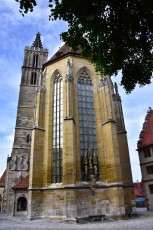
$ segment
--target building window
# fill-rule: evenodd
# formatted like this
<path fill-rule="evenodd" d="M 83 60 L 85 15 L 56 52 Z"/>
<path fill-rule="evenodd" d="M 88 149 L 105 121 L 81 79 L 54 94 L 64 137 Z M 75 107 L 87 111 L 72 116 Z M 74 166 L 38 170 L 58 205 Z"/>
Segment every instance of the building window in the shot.
<path fill-rule="evenodd" d="M 27 199 L 24 197 L 20 197 L 17 202 L 17 211 L 26 211 L 27 209 Z"/>
<path fill-rule="evenodd" d="M 54 183 L 58 183 L 62 182 L 62 176 L 63 166 L 62 162 L 63 154 L 63 101 L 62 103 L 63 95 L 63 86 L 62 77 L 59 73 L 57 74 L 56 74 L 54 82 L 54 106 L 53 125 L 53 147 L 52 166 L 52 182 Z"/>
<path fill-rule="evenodd" d="M 36 85 L 37 81 L 37 73 L 36 72 L 32 72 L 31 74 L 31 78 L 30 83 L 32 85 Z"/>
<path fill-rule="evenodd" d="M 149 188 L 150 194 L 153 194 L 153 184 L 149 185 Z"/>
<path fill-rule="evenodd" d="M 148 175 L 153 174 L 153 165 L 149 166 L 146 167 L 147 171 L 147 174 L 150 174 Z"/>
<path fill-rule="evenodd" d="M 151 154 L 150 149 L 146 149 L 145 151 L 144 149 L 144 158 L 152 157 L 151 156 Z"/>
<path fill-rule="evenodd" d="M 32 67 L 37 67 L 38 65 L 38 55 L 34 54 L 33 56 L 33 60 Z"/>
<path fill-rule="evenodd" d="M 80 144 L 81 164 L 81 168 L 82 180 L 85 181 L 89 179 L 85 172 L 86 170 L 83 163 L 85 154 L 87 154 L 89 145 L 90 143 L 90 148 L 93 153 L 94 151 L 95 156 L 98 157 L 97 148 L 96 129 L 95 120 L 94 103 L 93 92 L 93 88 L 92 81 L 89 75 L 84 71 L 79 75 L 78 82 L 78 104 L 79 118 L 80 138 Z"/>
<path fill-rule="evenodd" d="M 30 141 L 30 135 L 28 134 L 26 138 L 26 142 L 29 143 Z"/>

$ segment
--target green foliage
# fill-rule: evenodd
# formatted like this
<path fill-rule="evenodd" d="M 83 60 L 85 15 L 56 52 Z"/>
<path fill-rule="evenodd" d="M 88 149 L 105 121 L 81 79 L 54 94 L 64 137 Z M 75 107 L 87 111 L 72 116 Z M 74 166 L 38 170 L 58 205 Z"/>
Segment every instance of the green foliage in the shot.
<path fill-rule="evenodd" d="M 15 1 L 20 3 L 20 11 L 24 17 L 24 14 L 28 13 L 28 11 L 32 12 L 34 7 L 34 6 L 38 5 L 36 4 L 36 0 L 15 0 Z"/>
<path fill-rule="evenodd" d="M 153 67 L 153 9 L 153 5 L 150 0 L 73 0 L 49 0 L 49 6 L 51 11 L 50 18 L 51 20 L 61 19 L 68 22 L 68 31 L 61 34 L 61 38 L 75 50 L 76 50 L 78 46 L 82 48 L 82 54 L 90 58 L 90 59 L 96 66 L 97 70 L 110 75 L 117 74 L 121 69 L 123 77 L 121 82 L 127 93 L 131 92 L 135 88 L 136 84 L 142 86 L 151 82 Z M 20 0 L 20 7 L 26 14 L 28 10 L 32 11 L 33 7 L 36 3 L 36 1 L 26 1 Z"/>

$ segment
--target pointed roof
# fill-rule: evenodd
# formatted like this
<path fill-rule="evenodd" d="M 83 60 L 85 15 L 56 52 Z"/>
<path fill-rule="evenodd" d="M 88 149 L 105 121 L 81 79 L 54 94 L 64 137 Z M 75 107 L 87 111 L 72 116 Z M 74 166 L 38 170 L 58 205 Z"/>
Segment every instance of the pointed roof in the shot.
<path fill-rule="evenodd" d="M 32 47 L 41 48 L 43 48 L 41 40 L 40 34 L 39 31 L 36 35 L 36 37 L 32 45 Z"/>
<path fill-rule="evenodd" d="M 61 47 L 59 47 L 59 50 L 52 56 L 50 60 L 53 60 L 57 58 L 58 57 L 63 56 L 63 55 L 72 51 L 72 48 L 70 47 L 66 44 L 65 44 Z"/>
<path fill-rule="evenodd" d="M 21 182 L 12 187 L 12 189 L 28 189 L 29 185 L 29 174 L 28 176 L 22 179 Z"/>
<path fill-rule="evenodd" d="M 5 180 L 6 174 L 6 170 L 5 170 L 0 179 L 0 187 L 4 187 L 5 185 Z"/>
<path fill-rule="evenodd" d="M 138 149 L 148 146 L 153 144 L 153 111 L 149 106 L 149 111 L 148 109 L 147 114 L 145 118 L 145 122 L 144 122 L 142 130 L 140 134 L 138 143 L 137 145 Z"/>

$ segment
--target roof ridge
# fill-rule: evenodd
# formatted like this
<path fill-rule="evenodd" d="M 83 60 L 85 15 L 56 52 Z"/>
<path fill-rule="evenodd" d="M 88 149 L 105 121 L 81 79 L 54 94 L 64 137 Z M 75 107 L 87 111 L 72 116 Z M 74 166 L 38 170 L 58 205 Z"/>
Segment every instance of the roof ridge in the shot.
<path fill-rule="evenodd" d="M 5 186 L 5 182 L 6 172 L 6 168 L 2 175 L 0 179 L 0 186 Z"/>

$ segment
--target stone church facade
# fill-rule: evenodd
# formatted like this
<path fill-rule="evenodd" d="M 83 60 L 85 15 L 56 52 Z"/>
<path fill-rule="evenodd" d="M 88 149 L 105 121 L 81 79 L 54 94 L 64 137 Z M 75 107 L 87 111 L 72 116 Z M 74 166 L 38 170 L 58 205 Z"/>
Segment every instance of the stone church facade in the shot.
<path fill-rule="evenodd" d="M 100 73 L 96 72 L 93 64 L 88 59 L 81 56 L 80 51 L 74 52 L 68 45 L 63 45 L 55 54 L 51 59 L 47 61 L 48 51 L 42 47 L 40 34 L 38 33 L 32 47 L 25 47 L 25 53 L 18 106 L 17 117 L 14 141 L 11 157 L 8 158 L 7 171 L 4 201 L 5 211 L 14 215 L 23 214 L 31 219 L 38 218 L 45 218 L 66 219 L 75 220 L 75 218 L 86 217 L 89 215 L 99 215 L 118 216 L 125 214 L 128 206 L 135 208 L 130 161 L 127 140 L 121 101 L 118 91 L 117 84 L 113 85 L 110 76 L 104 76 Z"/>

